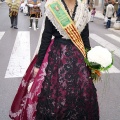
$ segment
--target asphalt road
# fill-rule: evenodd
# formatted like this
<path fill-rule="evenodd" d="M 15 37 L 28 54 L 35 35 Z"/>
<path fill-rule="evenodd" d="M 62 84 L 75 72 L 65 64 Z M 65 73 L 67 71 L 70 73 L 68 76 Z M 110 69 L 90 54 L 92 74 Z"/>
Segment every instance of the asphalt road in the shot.
<path fill-rule="evenodd" d="M 29 28 L 29 17 L 24 15 L 23 13 L 19 12 L 18 21 L 18 29 L 11 29 L 10 26 L 10 20 L 8 14 L 8 9 L 7 4 L 3 3 L 1 4 L 0 5 L 0 11 L 1 15 L 0 16 L 0 120 L 10 120 L 8 116 L 10 107 L 19 85 L 24 72 L 26 70 L 27 66 L 23 68 L 23 64 L 21 63 L 25 63 L 28 65 L 30 61 L 31 61 L 33 56 L 40 36 L 40 32 L 42 23 L 42 17 L 39 21 L 39 30 L 35 30 L 34 28 L 30 29 Z M 90 33 L 90 38 L 91 46 L 93 47 L 97 45 L 99 45 L 103 46 L 107 48 L 111 51 L 114 51 L 114 65 L 109 72 L 110 73 L 103 73 L 102 76 L 101 81 L 97 83 L 95 83 L 96 89 L 97 87 L 98 98 L 100 110 L 100 120 L 119 120 L 120 118 L 120 101 L 119 103 L 120 95 L 119 93 L 120 89 L 120 40 L 120 35 L 116 34 L 109 30 L 104 28 L 103 21 L 98 19 L 95 19 L 95 21 L 89 23 Z M 19 62 L 20 65 L 18 65 L 17 66 L 19 56 L 24 62 Z M 44 7 L 42 4 L 42 12 Z M 20 70 L 19 66 L 22 68 Z M 22 48 L 21 52 L 19 49 L 21 49 Z M 20 56 L 17 55 L 20 54 Z"/>

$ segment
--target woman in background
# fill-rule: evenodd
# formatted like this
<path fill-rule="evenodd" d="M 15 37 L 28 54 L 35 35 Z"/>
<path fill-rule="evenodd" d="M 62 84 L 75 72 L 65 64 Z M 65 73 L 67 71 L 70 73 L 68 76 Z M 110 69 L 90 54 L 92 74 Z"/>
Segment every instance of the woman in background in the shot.
<path fill-rule="evenodd" d="M 94 21 L 94 17 L 96 13 L 96 9 L 94 7 L 91 12 L 91 22 L 93 22 Z"/>

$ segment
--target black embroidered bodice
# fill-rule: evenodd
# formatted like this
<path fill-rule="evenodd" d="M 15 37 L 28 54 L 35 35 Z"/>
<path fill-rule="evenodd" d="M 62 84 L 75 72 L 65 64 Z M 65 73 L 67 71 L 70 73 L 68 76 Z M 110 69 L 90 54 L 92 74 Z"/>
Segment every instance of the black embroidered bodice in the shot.
<path fill-rule="evenodd" d="M 51 41 L 52 36 L 53 36 L 57 39 L 58 38 L 62 38 L 62 34 L 61 36 L 60 34 L 52 23 L 49 19 L 50 18 L 46 17 L 45 22 L 45 27 L 43 32 L 42 37 L 40 48 L 38 54 L 38 59 L 35 66 L 37 67 L 41 67 L 39 66 L 41 65 L 43 60 L 48 47 Z M 81 35 L 85 48 L 90 49 L 89 34 L 89 30 L 88 26 L 89 27 L 87 23 L 84 29 L 81 33 Z M 74 9 L 74 11 L 71 18 L 72 18 L 73 21 L 75 16 L 77 5 L 78 7 L 78 5 L 77 1 Z M 62 0 L 63 4 L 64 5 L 66 10 L 68 13 L 69 15 L 69 11 L 64 1 Z"/>

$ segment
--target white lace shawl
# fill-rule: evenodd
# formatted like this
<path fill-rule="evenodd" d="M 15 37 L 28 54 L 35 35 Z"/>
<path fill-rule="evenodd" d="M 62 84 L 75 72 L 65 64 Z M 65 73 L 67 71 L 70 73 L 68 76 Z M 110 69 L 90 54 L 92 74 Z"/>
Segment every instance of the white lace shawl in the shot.
<path fill-rule="evenodd" d="M 89 17 L 89 12 L 86 4 L 83 3 L 79 0 L 77 0 L 78 4 L 75 15 L 74 19 L 75 25 L 79 32 L 80 34 L 82 32 L 88 22 L 89 22 L 90 18 L 89 19 L 90 15 Z M 69 39 L 68 35 L 66 33 L 63 29 L 58 23 L 51 11 L 48 9 L 47 10 L 47 6 L 52 2 L 57 0 L 48 0 L 48 3 L 47 1 L 45 6 L 46 8 L 45 16 L 46 15 L 55 27 L 63 37 L 63 38 L 68 39 Z M 62 4 L 61 0 L 59 0 L 60 2 L 63 6 L 64 8 L 63 2 Z"/>

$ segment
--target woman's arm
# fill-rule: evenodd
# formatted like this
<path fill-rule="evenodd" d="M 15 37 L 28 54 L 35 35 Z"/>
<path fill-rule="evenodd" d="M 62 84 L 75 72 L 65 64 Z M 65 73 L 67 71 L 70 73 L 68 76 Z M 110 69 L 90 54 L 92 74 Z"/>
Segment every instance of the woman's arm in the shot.
<path fill-rule="evenodd" d="M 85 48 L 87 48 L 89 50 L 91 48 L 89 38 L 89 25 L 87 24 L 84 29 L 81 33 L 81 35 Z"/>
<path fill-rule="evenodd" d="M 47 16 L 45 22 L 45 27 L 43 32 L 42 37 L 41 43 L 38 54 L 38 57 L 35 67 L 39 68 L 41 65 L 44 58 L 46 52 L 50 44 L 53 32 L 53 25 L 49 19 L 48 18 Z"/>

